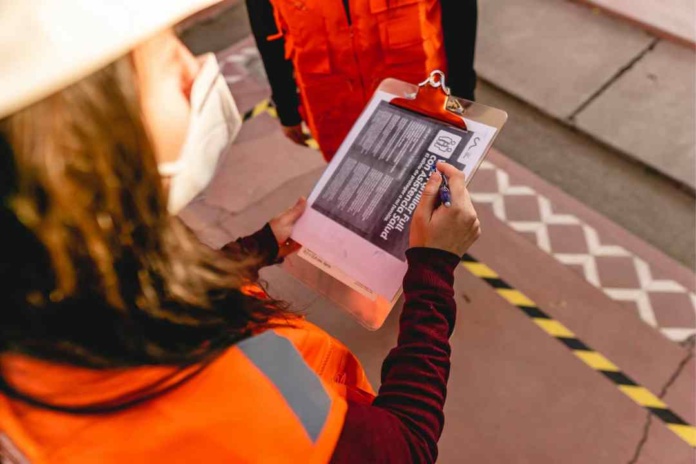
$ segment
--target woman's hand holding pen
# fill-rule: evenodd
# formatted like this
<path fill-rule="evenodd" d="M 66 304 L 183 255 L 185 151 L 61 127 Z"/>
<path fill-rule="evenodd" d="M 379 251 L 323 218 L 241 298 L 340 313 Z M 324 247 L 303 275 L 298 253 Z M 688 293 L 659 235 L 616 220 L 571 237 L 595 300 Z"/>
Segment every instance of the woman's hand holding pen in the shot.
<path fill-rule="evenodd" d="M 444 162 L 439 162 L 436 166 L 436 171 L 432 173 L 425 187 L 418 206 L 413 215 L 410 230 L 410 247 L 424 247 L 441 249 L 462 256 L 477 239 L 481 233 L 481 227 L 476 213 L 465 185 L 465 175 L 455 167 Z M 443 175 L 448 181 L 443 185 L 449 190 L 450 207 L 444 206 L 442 198 L 447 199 L 447 194 L 442 195 Z"/>

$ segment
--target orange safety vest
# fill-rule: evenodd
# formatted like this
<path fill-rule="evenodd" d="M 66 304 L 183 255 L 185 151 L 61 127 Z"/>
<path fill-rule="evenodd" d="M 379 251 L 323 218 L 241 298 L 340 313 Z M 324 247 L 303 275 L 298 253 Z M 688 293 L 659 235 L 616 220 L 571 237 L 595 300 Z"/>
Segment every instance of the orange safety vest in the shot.
<path fill-rule="evenodd" d="M 345 346 L 308 322 L 299 319 L 290 327 L 267 331 L 238 343 L 200 372 L 175 389 L 123 411 L 99 415 L 76 415 L 52 412 L 0 395 L 0 455 L 12 463 L 79 463 L 122 464 L 214 462 L 267 463 L 325 463 L 330 460 L 344 422 L 347 407 L 346 398 L 369 403 L 375 395 L 361 366 Z M 119 397 L 171 375 L 174 371 L 167 367 L 146 367 L 100 371 L 44 362 L 18 355 L 3 355 L 0 359 L 4 377 L 19 390 L 53 404 L 83 405 Z M 175 383 L 185 372 L 167 380 Z"/>
<path fill-rule="evenodd" d="M 286 58 L 292 60 L 295 70 L 295 77 L 301 96 L 303 116 L 327 160 L 331 159 L 381 81 L 391 77 L 414 83 L 422 82 L 432 70 L 439 69 L 446 73 L 446 61 L 441 26 L 441 12 L 439 0 L 350 0 L 350 24 L 341 0 L 269 0 L 273 4 L 280 37 L 284 35 L 286 44 Z"/>

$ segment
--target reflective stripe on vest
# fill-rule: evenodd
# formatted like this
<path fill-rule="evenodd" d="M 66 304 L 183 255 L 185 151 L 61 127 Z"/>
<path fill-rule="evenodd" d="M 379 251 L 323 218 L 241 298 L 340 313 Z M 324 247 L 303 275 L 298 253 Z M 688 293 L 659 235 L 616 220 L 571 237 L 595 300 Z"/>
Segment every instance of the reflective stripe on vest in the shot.
<path fill-rule="evenodd" d="M 246 340 L 238 344 L 239 348 L 268 379 L 279 389 L 285 400 L 295 413 L 311 439 L 314 443 L 325 424 L 331 405 L 330 399 L 324 387 L 315 373 L 311 371 L 294 345 L 286 338 L 282 337 L 270 330 L 259 335 Z M 279 357 L 277 353 L 284 353 L 283 358 Z"/>

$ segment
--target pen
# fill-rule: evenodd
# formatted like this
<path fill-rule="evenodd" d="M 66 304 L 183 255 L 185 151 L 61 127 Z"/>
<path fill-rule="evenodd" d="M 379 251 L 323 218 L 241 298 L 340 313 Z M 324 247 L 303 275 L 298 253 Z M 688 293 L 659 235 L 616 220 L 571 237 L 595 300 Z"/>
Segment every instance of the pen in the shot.
<path fill-rule="evenodd" d="M 445 207 L 451 207 L 451 196 L 446 176 L 442 174 L 443 181 L 440 187 L 439 191 L 440 199 L 442 203 Z"/>
<path fill-rule="evenodd" d="M 446 176 L 441 173 L 442 178 L 442 182 L 439 188 L 439 195 L 441 203 L 446 207 L 451 207 L 451 196 Z M 436 170 L 434 166 L 431 169 L 431 173 L 434 173 Z"/>

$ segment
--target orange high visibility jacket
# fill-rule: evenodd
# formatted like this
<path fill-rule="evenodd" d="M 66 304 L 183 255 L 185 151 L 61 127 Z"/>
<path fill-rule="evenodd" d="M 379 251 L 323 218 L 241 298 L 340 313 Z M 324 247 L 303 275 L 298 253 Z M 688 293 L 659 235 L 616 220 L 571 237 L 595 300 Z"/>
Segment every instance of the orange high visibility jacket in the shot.
<path fill-rule="evenodd" d="M 432 70 L 439 69 L 446 73 L 446 61 L 441 26 L 441 13 L 439 0 L 350 0 L 350 23 L 346 11 L 339 0 L 270 0 L 273 5 L 280 35 L 284 36 L 286 45 L 286 58 L 291 59 L 294 65 L 296 82 L 300 91 L 304 118 L 327 160 L 331 159 L 381 81 L 391 76 L 414 84 L 423 81 Z"/>
<path fill-rule="evenodd" d="M 342 428 L 347 406 L 345 396 L 370 403 L 374 394 L 359 363 L 343 345 L 318 328 L 304 321 L 298 321 L 294 327 L 268 331 L 238 343 L 200 372 L 178 387 L 148 401 L 119 412 L 97 415 L 76 415 L 52 412 L 0 395 L 0 455 L 15 463 L 87 463 L 114 464 L 239 462 L 244 463 L 324 463 L 330 460 Z M 21 392 L 59 405 L 83 405 L 113 399 L 172 375 L 172 368 L 146 367 L 101 371 L 54 364 L 15 355 L 4 355 L 0 360 L 5 378 Z M 168 379 L 169 384 L 181 378 L 185 372 Z"/>

